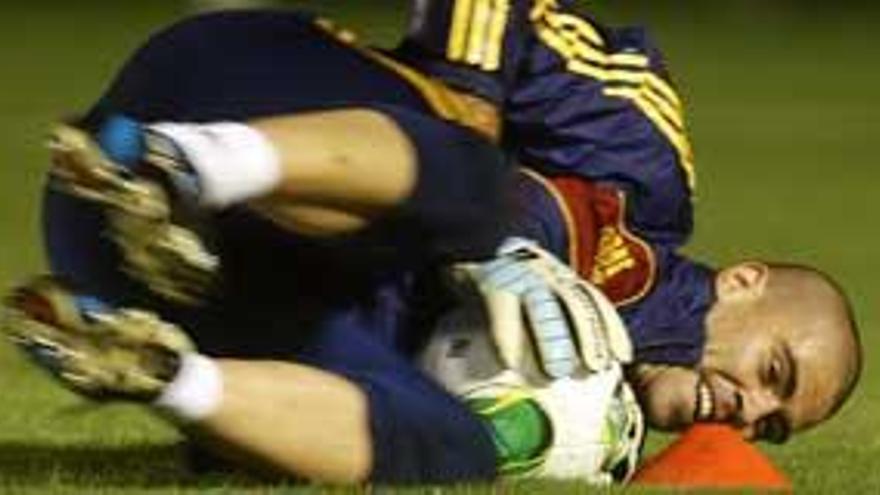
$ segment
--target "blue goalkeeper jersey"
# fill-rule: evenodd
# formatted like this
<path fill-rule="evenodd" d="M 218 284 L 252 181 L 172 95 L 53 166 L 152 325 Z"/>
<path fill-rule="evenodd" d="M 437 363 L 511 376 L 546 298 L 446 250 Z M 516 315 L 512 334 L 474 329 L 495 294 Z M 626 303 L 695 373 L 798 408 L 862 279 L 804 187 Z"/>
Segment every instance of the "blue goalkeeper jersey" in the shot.
<path fill-rule="evenodd" d="M 447 81 L 450 85 L 474 93 L 496 104 L 503 114 L 502 143 L 527 169 L 519 179 L 518 196 L 524 213 L 518 216 L 517 228 L 542 242 L 601 288 L 618 304 L 631 332 L 638 361 L 690 365 L 700 360 L 704 338 L 703 321 L 713 298 L 711 270 L 676 253 L 689 237 L 693 227 L 692 193 L 696 184 L 691 146 L 687 134 L 682 100 L 671 81 L 663 56 L 642 27 L 609 28 L 575 11 L 571 2 L 564 0 L 507 0 L 499 1 L 429 0 L 416 3 L 407 37 L 397 50 L 401 58 Z"/>

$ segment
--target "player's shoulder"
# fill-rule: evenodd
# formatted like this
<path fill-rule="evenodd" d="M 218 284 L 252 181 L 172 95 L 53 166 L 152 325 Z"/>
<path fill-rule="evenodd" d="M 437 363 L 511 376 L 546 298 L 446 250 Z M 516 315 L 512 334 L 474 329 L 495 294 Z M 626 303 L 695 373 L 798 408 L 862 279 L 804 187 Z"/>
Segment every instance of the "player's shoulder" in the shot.
<path fill-rule="evenodd" d="M 649 69 L 668 79 L 668 72 L 665 62 L 665 57 L 656 40 L 648 28 L 640 24 L 628 24 L 620 25 L 599 21 L 591 11 L 569 1 L 537 0 L 530 14 L 533 29 L 542 45 L 550 51 L 564 58 L 576 57 L 610 67 L 625 68 L 629 66 Z"/>
<path fill-rule="evenodd" d="M 669 73 L 665 57 L 646 28 L 639 26 L 616 27 L 604 24 L 566 2 L 538 1 L 532 17 L 536 40 L 524 71 L 527 75 L 515 89 L 511 98 L 513 110 L 509 119 L 524 129 L 512 129 L 523 146 L 529 165 L 548 173 L 571 173 L 599 182 L 611 182 L 629 197 L 628 218 L 631 227 L 641 235 L 655 242 L 680 243 L 689 236 L 692 226 L 692 194 L 696 184 L 695 163 L 686 120 L 685 104 Z M 535 107 L 543 110 L 541 117 L 549 129 L 550 137 L 533 137 L 528 132 L 536 117 Z"/>

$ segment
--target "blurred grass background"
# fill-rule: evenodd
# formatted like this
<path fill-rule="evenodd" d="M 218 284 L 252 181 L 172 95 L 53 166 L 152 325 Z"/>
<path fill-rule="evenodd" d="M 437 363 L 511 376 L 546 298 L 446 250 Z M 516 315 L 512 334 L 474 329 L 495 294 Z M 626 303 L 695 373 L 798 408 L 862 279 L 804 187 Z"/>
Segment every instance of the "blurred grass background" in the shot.
<path fill-rule="evenodd" d="M 648 24 L 664 49 L 688 104 L 698 166 L 697 234 L 689 252 L 717 265 L 745 258 L 782 259 L 815 264 L 835 275 L 852 296 L 863 332 L 868 359 L 863 381 L 853 400 L 833 421 L 784 447 L 763 448 L 792 477 L 798 493 L 880 493 L 880 391 L 877 364 L 880 289 L 878 208 L 880 169 L 875 158 L 880 141 L 880 72 L 876 60 L 879 8 L 868 2 L 823 2 L 803 0 L 646 0 L 582 2 L 607 22 Z M 98 96 L 121 61 L 152 31 L 189 12 L 184 1 L 116 2 L 49 2 L 36 0 L 26 3 L 4 3 L 0 11 L 0 287 L 4 288 L 43 267 L 38 230 L 39 189 L 47 158 L 42 143 L 47 125 L 60 116 L 83 109 Z M 178 467 L 182 453 L 172 445 L 177 436 L 162 424 L 130 407 L 111 407 L 96 413 L 82 410 L 78 399 L 55 387 L 19 359 L 7 345 L 0 345 L 0 490 L 10 493 L 281 492 L 287 489 L 236 478 L 194 479 Z M 404 21 L 407 1 L 290 1 L 285 6 L 309 6 L 353 27 L 379 43 L 392 44 Z M 531 483 L 514 491 L 554 493 L 584 491 L 583 487 Z M 654 450 L 666 439 L 657 435 L 649 445 Z"/>

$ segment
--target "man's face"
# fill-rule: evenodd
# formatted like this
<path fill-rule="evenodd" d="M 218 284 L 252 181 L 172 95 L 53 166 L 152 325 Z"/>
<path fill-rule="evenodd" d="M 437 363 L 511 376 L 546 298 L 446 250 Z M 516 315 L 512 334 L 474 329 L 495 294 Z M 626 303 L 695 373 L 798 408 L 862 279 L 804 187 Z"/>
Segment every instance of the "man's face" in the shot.
<path fill-rule="evenodd" d="M 833 406 L 833 399 L 842 385 L 843 368 L 836 364 L 847 357 L 840 352 L 842 348 L 803 328 L 770 318 L 745 318 L 723 321 L 717 319 L 709 329 L 710 336 L 700 368 L 700 377 L 696 386 L 695 419 L 726 422 L 741 428 L 745 437 L 781 442 L 787 439 L 790 433 L 819 422 L 829 414 Z"/>
<path fill-rule="evenodd" d="M 673 429 L 684 427 L 697 420 L 729 423 L 741 430 L 746 438 L 782 442 L 792 433 L 820 422 L 831 414 L 843 388 L 852 376 L 854 348 L 847 332 L 829 330 L 830 322 L 818 317 L 804 317 L 796 311 L 805 304 L 821 304 L 817 301 L 800 301 L 804 304 L 768 304 L 764 291 L 769 268 L 758 263 L 733 266 L 719 274 L 716 286 L 718 299 L 707 317 L 704 356 L 696 370 L 673 370 L 647 388 L 646 413 L 658 426 Z"/>

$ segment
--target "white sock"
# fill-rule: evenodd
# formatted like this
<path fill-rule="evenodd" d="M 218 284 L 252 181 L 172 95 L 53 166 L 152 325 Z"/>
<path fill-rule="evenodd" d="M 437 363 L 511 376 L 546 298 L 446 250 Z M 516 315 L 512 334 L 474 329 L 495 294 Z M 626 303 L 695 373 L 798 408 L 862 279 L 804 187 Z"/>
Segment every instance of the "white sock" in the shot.
<path fill-rule="evenodd" d="M 191 353 L 181 356 L 181 365 L 177 374 L 154 402 L 155 406 L 177 419 L 187 422 L 195 422 L 203 419 L 214 413 L 219 407 L 223 399 L 223 380 L 220 368 L 212 359 L 196 353 Z"/>
<path fill-rule="evenodd" d="M 201 189 L 201 201 L 206 207 L 222 208 L 262 196 L 274 190 L 282 180 L 281 158 L 276 149 L 264 134 L 244 124 L 231 122 L 219 122 L 206 124 L 160 123 L 149 125 L 148 129 L 169 138 L 182 150 L 198 177 Z"/>

